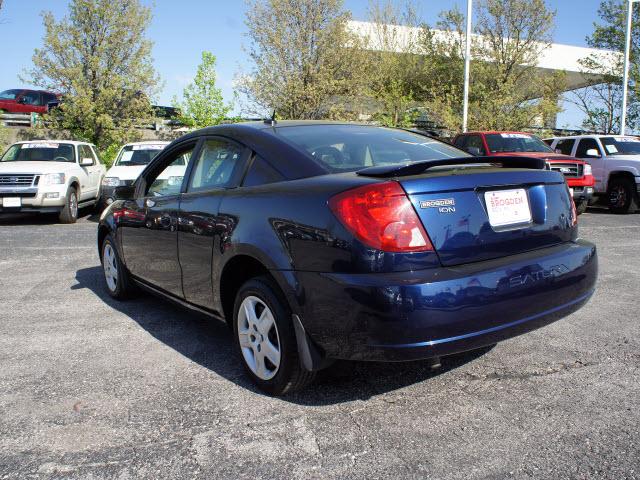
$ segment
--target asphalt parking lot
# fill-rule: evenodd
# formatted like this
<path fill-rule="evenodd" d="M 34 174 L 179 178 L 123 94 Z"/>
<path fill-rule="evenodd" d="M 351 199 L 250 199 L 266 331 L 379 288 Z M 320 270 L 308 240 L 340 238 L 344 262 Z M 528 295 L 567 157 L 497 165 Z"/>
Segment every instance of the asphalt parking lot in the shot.
<path fill-rule="evenodd" d="M 581 235 L 597 244 L 601 261 L 597 295 L 581 311 L 548 327 L 497 345 L 491 350 L 444 359 L 442 369 L 432 373 L 423 362 L 404 364 L 335 364 L 304 392 L 285 398 L 270 398 L 257 392 L 245 378 L 227 327 L 145 295 L 122 304 L 111 300 L 104 291 L 95 245 L 96 219 L 86 216 L 74 225 L 54 224 L 55 218 L 11 217 L 0 221 L 0 478 L 128 479 L 133 478 L 456 478 L 640 478 L 640 214 L 614 217 L 605 210 L 592 210 L 580 217 Z"/>

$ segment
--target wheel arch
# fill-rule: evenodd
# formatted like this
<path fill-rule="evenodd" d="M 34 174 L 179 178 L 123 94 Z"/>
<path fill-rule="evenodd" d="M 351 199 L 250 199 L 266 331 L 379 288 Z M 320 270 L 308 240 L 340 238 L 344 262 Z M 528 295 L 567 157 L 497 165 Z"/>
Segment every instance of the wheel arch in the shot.
<path fill-rule="evenodd" d="M 626 170 L 615 170 L 610 172 L 608 177 L 607 184 L 607 190 L 608 190 L 612 181 L 616 179 L 623 178 L 631 179 L 630 180 L 635 183 L 635 176 L 633 172 Z"/>

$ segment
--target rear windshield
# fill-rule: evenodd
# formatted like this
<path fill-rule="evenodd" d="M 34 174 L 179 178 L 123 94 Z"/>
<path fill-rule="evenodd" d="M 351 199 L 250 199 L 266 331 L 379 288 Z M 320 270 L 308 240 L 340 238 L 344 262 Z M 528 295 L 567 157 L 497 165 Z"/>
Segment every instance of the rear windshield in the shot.
<path fill-rule="evenodd" d="M 450 158 L 469 157 L 470 155 L 452 146 L 419 134 L 396 129 L 379 127 L 354 125 L 305 125 L 307 126 L 284 127 L 277 128 L 277 133 L 290 142 L 310 153 L 319 163 L 333 173 L 353 171 L 372 166 L 403 164 L 420 161 Z"/>
<path fill-rule="evenodd" d="M 640 139 L 633 137 L 601 137 L 600 140 L 604 149 L 605 149 L 607 155 L 635 155 L 640 154 Z"/>
<path fill-rule="evenodd" d="M 15 100 L 16 96 L 22 91 L 18 89 L 10 89 L 12 90 L 7 90 L 0 92 L 0 99 L 3 100 Z"/>
<path fill-rule="evenodd" d="M 550 147 L 541 140 L 535 136 L 523 133 L 502 133 L 500 134 L 486 134 L 485 137 L 488 147 L 491 153 L 532 152 L 541 152 L 548 153 L 553 151 Z"/>
<path fill-rule="evenodd" d="M 149 145 L 128 145 L 123 148 L 115 161 L 115 165 L 123 166 L 146 165 L 166 146 L 162 144 L 151 144 Z"/>
<path fill-rule="evenodd" d="M 24 144 L 14 144 L 5 153 L 0 161 L 4 162 L 17 161 L 41 161 L 70 162 L 75 163 L 74 148 L 72 144 L 64 143 L 28 143 Z"/>

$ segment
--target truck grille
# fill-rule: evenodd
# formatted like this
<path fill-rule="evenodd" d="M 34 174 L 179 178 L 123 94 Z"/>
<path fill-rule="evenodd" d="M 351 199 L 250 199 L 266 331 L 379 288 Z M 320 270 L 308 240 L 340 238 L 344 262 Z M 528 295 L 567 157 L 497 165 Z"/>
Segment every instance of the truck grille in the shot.
<path fill-rule="evenodd" d="M 37 185 L 37 176 L 33 174 L 2 174 L 0 177 L 0 186 L 28 186 Z"/>
<path fill-rule="evenodd" d="M 574 178 L 579 178 L 583 176 L 583 165 L 575 163 L 550 163 L 550 168 L 552 171 L 556 171 L 563 174 L 565 177 Z"/>

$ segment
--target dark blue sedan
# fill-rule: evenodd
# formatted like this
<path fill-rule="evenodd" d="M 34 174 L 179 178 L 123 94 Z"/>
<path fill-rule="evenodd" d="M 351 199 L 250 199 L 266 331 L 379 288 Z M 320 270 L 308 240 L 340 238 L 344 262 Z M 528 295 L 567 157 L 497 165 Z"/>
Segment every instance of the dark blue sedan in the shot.
<path fill-rule="evenodd" d="M 312 380 L 314 373 L 336 359 L 396 361 L 430 359 L 487 346 L 553 322 L 579 309 L 593 294 L 597 273 L 596 246 L 578 238 L 575 208 L 562 174 L 547 170 L 540 159 L 516 157 L 472 157 L 455 148 L 421 134 L 404 130 L 349 124 L 306 122 L 267 122 L 208 127 L 174 141 L 146 168 L 133 186 L 117 187 L 117 200 L 104 211 L 98 229 L 98 245 L 109 293 L 120 300 L 139 287 L 229 323 L 248 374 L 264 391 L 278 395 L 298 389 Z"/>

